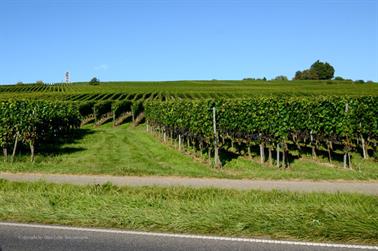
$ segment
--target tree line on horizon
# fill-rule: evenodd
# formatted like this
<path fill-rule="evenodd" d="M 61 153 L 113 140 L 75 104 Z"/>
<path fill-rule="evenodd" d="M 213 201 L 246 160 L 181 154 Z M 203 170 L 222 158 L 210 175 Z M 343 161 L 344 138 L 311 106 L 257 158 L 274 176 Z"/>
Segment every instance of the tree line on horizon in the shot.
<path fill-rule="evenodd" d="M 349 81 L 354 81 L 351 79 L 344 79 L 343 77 L 339 76 L 334 77 L 335 70 L 333 66 L 327 62 L 322 62 L 318 60 L 311 65 L 309 69 L 301 70 L 303 71 L 297 70 L 292 80 L 326 80 Z M 272 79 L 272 81 L 289 81 L 288 77 L 284 75 L 279 75 Z M 99 85 L 100 81 L 97 77 L 93 77 L 88 83 L 91 85 Z M 242 79 L 245 80 L 269 81 L 266 77 L 260 78 L 254 78 L 249 77 Z M 33 84 L 42 85 L 46 84 L 42 80 L 38 80 Z M 353 82 L 360 83 L 365 83 L 365 80 L 356 80 Z M 16 83 L 16 85 L 24 85 L 22 81 Z M 366 83 L 372 83 L 375 81 L 366 81 Z M 217 80 L 216 78 L 212 80 Z"/>
<path fill-rule="evenodd" d="M 302 71 L 298 70 L 295 74 L 295 76 L 291 79 L 294 80 L 327 80 L 348 81 L 354 81 L 351 79 L 345 79 L 342 77 L 338 76 L 334 77 L 335 70 L 333 66 L 327 62 L 322 62 L 318 60 L 311 65 L 309 69 L 302 70 Z M 277 81 L 289 81 L 289 80 L 288 76 L 280 75 L 270 80 Z M 266 77 L 262 77 L 264 78 L 245 78 L 242 80 L 254 80 L 267 81 Z M 361 83 L 365 83 L 366 82 L 363 80 L 357 80 L 353 82 Z M 371 83 L 374 81 L 368 81 L 366 83 Z"/>

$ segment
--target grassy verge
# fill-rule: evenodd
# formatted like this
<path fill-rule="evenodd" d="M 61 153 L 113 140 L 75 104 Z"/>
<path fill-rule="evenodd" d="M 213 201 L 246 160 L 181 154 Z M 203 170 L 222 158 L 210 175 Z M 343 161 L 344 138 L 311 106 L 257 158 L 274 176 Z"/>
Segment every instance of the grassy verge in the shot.
<path fill-rule="evenodd" d="M 75 143 L 63 145 L 58 152 L 43 156 L 38 155 L 34 164 L 30 163 L 29 156 L 17 156 L 17 160 L 14 164 L 4 163 L 0 157 L 0 171 L 25 172 L 65 173 L 80 174 L 100 174 L 123 175 L 160 175 L 202 177 L 244 178 L 267 179 L 310 179 L 315 180 L 328 179 L 333 180 L 337 179 L 352 180 L 378 180 L 378 163 L 370 160 L 363 160 L 356 156 L 353 170 L 331 167 L 311 161 L 301 160 L 296 160 L 289 169 L 278 169 L 274 167 L 262 166 L 255 161 L 251 161 L 244 158 L 233 159 L 226 163 L 222 170 L 216 170 L 198 161 L 194 161 L 193 157 L 184 155 L 170 146 L 162 144 L 157 138 L 146 132 L 143 126 L 133 128 L 126 124 L 118 128 L 112 128 L 109 123 L 98 128 L 88 127 L 84 128 L 93 132 L 86 135 Z"/>
<path fill-rule="evenodd" d="M 0 180 L 0 220 L 7 221 L 49 223 L 80 226 L 121 228 L 122 229 L 230 236 L 255 237 L 333 242 L 363 243 L 378 244 L 378 198 L 374 196 L 368 196 L 353 194 L 329 194 L 315 193 L 305 194 L 284 192 L 240 191 L 216 189 L 171 188 L 149 187 L 138 188 L 126 187 L 121 188 L 107 184 L 100 186 L 87 186 L 57 185 L 42 183 L 17 183 Z"/>

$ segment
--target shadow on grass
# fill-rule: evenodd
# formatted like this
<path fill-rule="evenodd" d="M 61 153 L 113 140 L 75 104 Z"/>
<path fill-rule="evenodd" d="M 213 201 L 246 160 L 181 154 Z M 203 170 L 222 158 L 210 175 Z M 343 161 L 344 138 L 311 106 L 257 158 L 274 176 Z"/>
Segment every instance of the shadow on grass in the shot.
<path fill-rule="evenodd" d="M 43 156 L 53 156 L 66 154 L 70 154 L 86 150 L 86 148 L 81 147 L 67 146 L 64 145 L 68 144 L 76 144 L 86 136 L 96 133 L 93 129 L 86 129 L 80 128 L 72 131 L 68 134 L 62 137 L 57 137 L 52 140 L 42 142 L 36 146 L 36 154 Z M 20 145 L 17 151 L 17 156 L 25 156 L 30 154 L 30 149 L 25 145 Z"/>
<path fill-rule="evenodd" d="M 71 154 L 82 151 L 87 150 L 87 148 L 79 147 L 62 147 L 54 145 L 47 147 L 42 147 L 37 150 L 39 150 L 38 154 L 42 156 L 54 156 L 67 154 Z"/>
<path fill-rule="evenodd" d="M 87 149 L 82 147 L 64 146 L 66 144 L 74 144 L 83 139 L 85 136 L 90 135 L 95 133 L 96 132 L 92 129 L 88 129 L 78 128 L 80 129 L 75 129 L 71 134 L 64 136 L 66 137 L 56 138 L 54 141 L 50 142 L 46 142 L 38 147 L 39 153 L 40 154 L 44 156 L 70 154 L 85 150 Z"/>
<path fill-rule="evenodd" d="M 219 153 L 219 157 L 222 165 L 223 166 L 227 163 L 233 160 L 233 159 L 237 159 L 239 156 L 239 155 L 230 151 L 224 149 L 220 149 Z"/>

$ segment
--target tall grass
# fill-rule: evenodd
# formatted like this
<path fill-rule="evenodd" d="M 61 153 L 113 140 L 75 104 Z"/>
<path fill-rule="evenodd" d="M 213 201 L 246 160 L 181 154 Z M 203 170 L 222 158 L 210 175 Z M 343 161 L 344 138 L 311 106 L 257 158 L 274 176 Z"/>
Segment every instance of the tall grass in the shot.
<path fill-rule="evenodd" d="M 80 226 L 99 227 L 109 227 L 133 230 L 138 230 L 247 237 L 268 237 L 276 239 L 295 239 L 304 240 L 378 244 L 378 197 L 353 194 L 332 194 L 314 193 L 306 194 L 286 192 L 239 191 L 219 189 L 200 189 L 177 187 L 170 188 L 154 187 L 117 187 L 110 184 L 89 186 L 57 185 L 42 183 L 17 183 L 0 180 L 0 219 L 7 221 L 50 223 Z"/>

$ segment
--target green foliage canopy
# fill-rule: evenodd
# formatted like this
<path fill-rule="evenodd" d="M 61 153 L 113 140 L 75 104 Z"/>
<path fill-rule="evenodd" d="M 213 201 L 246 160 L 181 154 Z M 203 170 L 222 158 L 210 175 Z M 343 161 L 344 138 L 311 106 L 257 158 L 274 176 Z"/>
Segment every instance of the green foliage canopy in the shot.
<path fill-rule="evenodd" d="M 294 80 L 329 80 L 333 78 L 334 76 L 335 70 L 333 66 L 326 62 L 321 62 L 318 60 L 312 64 L 310 68 L 302 71 L 297 71 L 295 75 Z"/>

